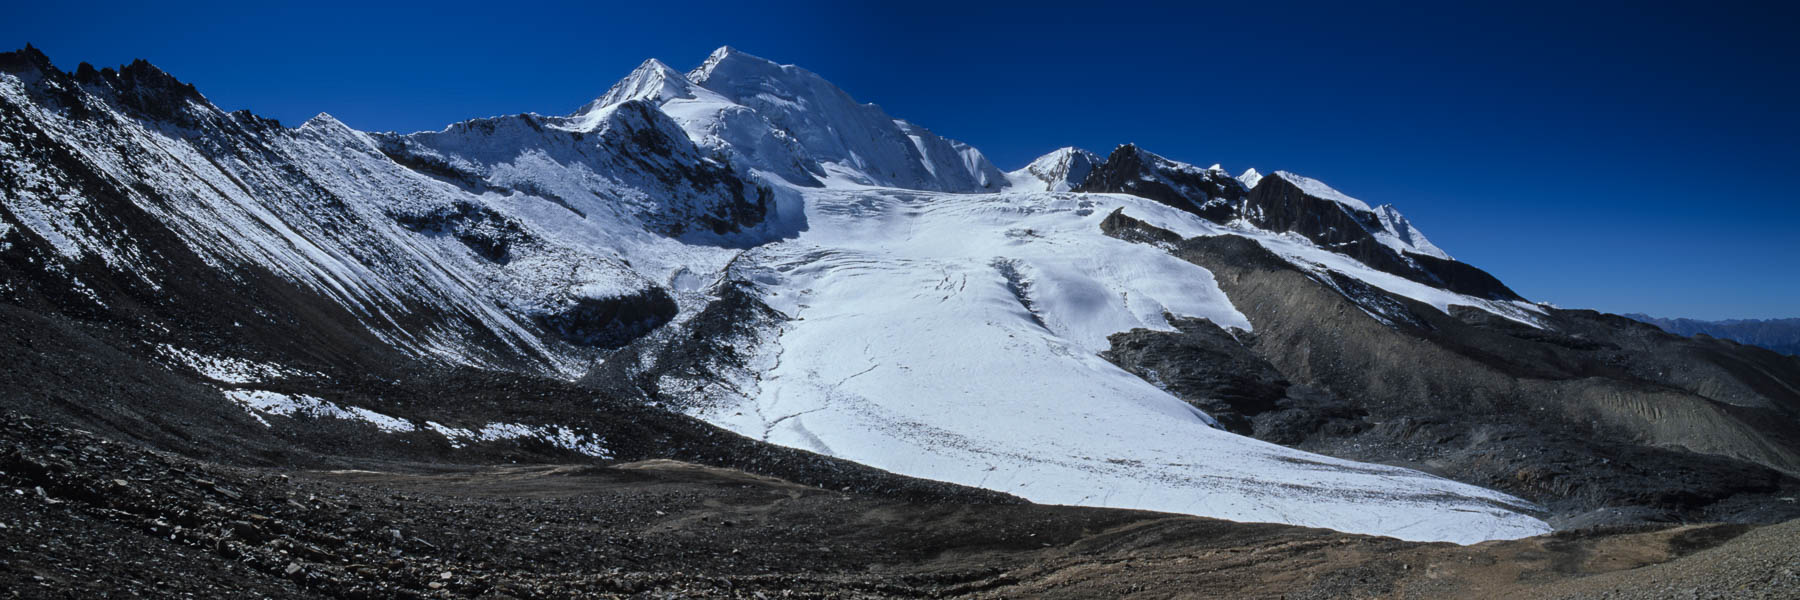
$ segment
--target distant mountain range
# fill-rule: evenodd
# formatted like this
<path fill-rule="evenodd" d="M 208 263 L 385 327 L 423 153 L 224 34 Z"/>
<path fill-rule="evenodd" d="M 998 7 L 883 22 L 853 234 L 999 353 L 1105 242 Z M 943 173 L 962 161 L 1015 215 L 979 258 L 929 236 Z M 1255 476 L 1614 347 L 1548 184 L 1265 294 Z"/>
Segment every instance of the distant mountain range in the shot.
<path fill-rule="evenodd" d="M 1770 319 L 1733 319 L 1712 321 L 1683 318 L 1660 318 L 1638 313 L 1630 313 L 1627 317 L 1655 325 L 1668 332 L 1686 336 L 1705 334 L 1709 336 L 1761 347 L 1789 355 L 1800 356 L 1800 318 Z"/>

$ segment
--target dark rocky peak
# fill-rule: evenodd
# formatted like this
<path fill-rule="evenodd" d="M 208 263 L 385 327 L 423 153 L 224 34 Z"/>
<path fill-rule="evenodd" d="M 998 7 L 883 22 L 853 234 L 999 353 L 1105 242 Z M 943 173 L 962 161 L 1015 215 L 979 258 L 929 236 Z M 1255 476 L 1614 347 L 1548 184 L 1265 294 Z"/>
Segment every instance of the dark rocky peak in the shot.
<path fill-rule="evenodd" d="M 285 128 L 278 119 L 257 115 L 245 108 L 228 113 L 229 117 L 249 130 L 260 132 L 271 132 Z"/>
<path fill-rule="evenodd" d="M 180 102 L 193 101 L 202 104 L 210 104 L 192 83 L 183 82 L 149 62 L 140 58 L 116 70 L 112 68 L 97 69 L 84 62 L 77 68 L 76 79 L 84 85 L 109 87 L 122 99 L 136 100 L 134 108 L 151 108 L 146 104 L 157 104 L 168 105 Z"/>
<path fill-rule="evenodd" d="M 35 71 L 45 73 L 59 72 L 52 64 L 47 56 L 28 43 L 24 48 L 15 51 L 0 53 L 0 71 L 20 75 Z"/>
<path fill-rule="evenodd" d="M 217 112 L 192 84 L 183 82 L 141 58 L 119 68 L 97 68 L 85 62 L 79 64 L 74 73 L 62 72 L 42 52 L 29 45 L 22 50 L 0 54 L 0 70 L 26 79 L 40 99 L 48 99 L 77 118 L 83 117 L 95 102 L 114 104 L 124 111 L 149 120 L 168 122 L 190 128 L 207 116 L 191 110 L 190 103 L 204 108 L 200 113 Z"/>
<path fill-rule="evenodd" d="M 23 82 L 28 95 L 41 104 L 63 110 L 72 118 L 83 118 L 91 112 L 93 100 L 81 92 L 80 85 L 71 75 L 56 68 L 47 56 L 33 46 L 27 45 L 24 49 L 0 54 L 0 71 L 18 78 Z M 84 67 L 91 72 L 93 67 L 84 63 Z"/>
<path fill-rule="evenodd" d="M 1125 193 L 1147 198 L 1222 223 L 1235 218 L 1237 206 L 1245 196 L 1246 191 L 1241 183 L 1221 169 L 1206 169 L 1168 159 L 1142 149 L 1134 144 L 1125 144 L 1117 148 L 1075 188 L 1075 192 Z"/>
<path fill-rule="evenodd" d="M 1335 191 L 1308 184 L 1315 182 L 1279 171 L 1261 180 L 1249 193 L 1246 218 L 1259 227 L 1275 231 L 1289 231 L 1299 233 L 1323 245 L 1342 243 L 1365 236 L 1382 227 L 1378 216 L 1359 201 L 1354 204 L 1346 203 L 1347 196 L 1332 195 Z"/>
<path fill-rule="evenodd" d="M 153 93 L 196 100 L 204 102 L 204 98 L 192 84 L 183 82 L 166 72 L 143 59 L 137 59 L 119 70 L 117 80 L 123 89 L 148 93 Z"/>

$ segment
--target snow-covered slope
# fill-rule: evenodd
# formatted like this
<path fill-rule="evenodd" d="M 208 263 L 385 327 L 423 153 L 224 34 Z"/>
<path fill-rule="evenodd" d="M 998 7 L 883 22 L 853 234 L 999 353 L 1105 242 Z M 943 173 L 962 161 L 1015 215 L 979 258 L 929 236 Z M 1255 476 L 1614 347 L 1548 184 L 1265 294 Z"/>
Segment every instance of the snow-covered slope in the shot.
<path fill-rule="evenodd" d="M 54 241 L 62 259 L 74 263 L 96 257 L 157 287 L 167 275 L 143 261 L 127 231 L 109 232 L 92 224 L 95 220 L 120 217 L 116 207 L 98 204 L 102 198 L 120 196 L 179 234 L 206 262 L 221 269 L 248 266 L 269 270 L 342 305 L 394 345 L 427 356 L 453 355 L 478 365 L 500 353 L 559 364 L 552 345 L 495 306 L 491 282 L 505 280 L 530 263 L 523 260 L 511 269 L 480 257 L 451 235 L 427 235 L 408 230 L 394 215 L 458 210 L 457 193 L 385 159 L 369 137 L 323 115 L 294 130 L 273 129 L 244 114 L 228 114 L 159 81 L 167 76 L 144 63 L 117 74 L 93 74 L 83 90 L 75 80 L 34 70 L 0 78 L 0 99 L 8 106 L 7 172 L 27 182 L 9 187 L 6 208 L 32 234 Z M 90 140 L 65 162 L 31 161 L 18 154 L 31 146 L 33 133 L 61 140 Z M 134 119 L 111 95 L 127 97 L 157 94 L 182 127 Z M 437 307 L 455 326 L 401 327 L 399 313 L 410 303 Z M 644 283 L 597 260 L 568 256 L 607 273 L 608 295 L 640 289 Z M 518 225 L 497 217 L 462 236 L 510 246 L 503 234 Z M 495 352 L 471 351 L 477 330 L 502 342 Z M 506 249 L 509 254 L 538 256 L 527 242 Z M 371 196 L 369 186 L 380 187 L 382 195 Z"/>
<path fill-rule="evenodd" d="M 76 264 L 93 257 L 158 289 L 169 276 L 138 256 L 166 249 L 138 247 L 147 227 L 167 227 L 212 268 L 229 272 L 267 270 L 341 306 L 386 343 L 423 359 L 496 368 L 528 368 L 566 376 L 580 375 L 607 347 L 614 347 L 675 317 L 679 274 L 723 264 L 734 252 L 717 246 L 730 236 L 755 236 L 780 219 L 768 219 L 770 192 L 702 154 L 666 116 L 641 102 L 612 107 L 579 124 L 527 115 L 470 121 L 439 132 L 404 136 L 357 132 L 325 114 L 291 130 L 245 113 L 223 113 L 197 93 L 143 62 L 124 69 L 61 74 L 35 54 L 0 79 L 0 98 L 8 112 L 6 135 L 7 213 L 28 234 L 52 241 L 77 288 Z M 130 211 L 143 211 L 153 223 L 104 228 L 95 224 L 122 218 Z M 703 243 L 685 244 L 670 238 L 677 235 Z"/>
<path fill-rule="evenodd" d="M 919 154 L 921 163 L 933 178 L 945 180 L 946 188 L 955 191 L 991 190 L 1006 187 L 1008 180 L 1006 175 L 997 168 L 977 149 L 962 142 L 943 138 L 922 127 L 904 120 L 895 119 L 894 123 L 912 142 Z M 961 181 L 966 177 L 973 179 L 966 182 Z"/>

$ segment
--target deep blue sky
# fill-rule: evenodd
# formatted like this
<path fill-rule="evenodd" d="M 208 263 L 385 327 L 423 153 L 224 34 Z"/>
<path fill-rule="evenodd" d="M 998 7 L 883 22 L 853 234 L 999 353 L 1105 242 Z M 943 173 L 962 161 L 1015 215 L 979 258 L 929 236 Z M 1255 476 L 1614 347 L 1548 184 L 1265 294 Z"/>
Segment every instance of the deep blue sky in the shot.
<path fill-rule="evenodd" d="M 1493 272 L 1528 297 L 1565 306 L 1703 318 L 1800 316 L 1800 48 L 1800 11 L 1793 2 L 1655 7 L 1653 3 L 1340 6 L 1349 3 L 1121 5 L 1093 2 L 981 8 L 966 2 L 867 6 L 852 2 L 805 3 L 776 8 L 753 3 L 637 2 L 622 4 L 310 2 L 286 8 L 249 3 L 35 2 L 12 7 L 0 30 L 0 46 L 37 45 L 64 69 L 85 61 L 104 67 L 146 57 L 228 109 L 246 108 L 292 125 L 322 111 L 369 131 L 435 129 L 465 118 L 523 112 L 566 114 L 600 93 L 647 56 L 686 69 L 724 44 L 820 73 L 860 99 L 982 149 L 1007 170 L 1053 148 L 1074 144 L 1102 153 L 1128 140 L 1177 160 L 1304 173 L 1372 203 L 1394 203 L 1437 243 L 1459 258 Z"/>

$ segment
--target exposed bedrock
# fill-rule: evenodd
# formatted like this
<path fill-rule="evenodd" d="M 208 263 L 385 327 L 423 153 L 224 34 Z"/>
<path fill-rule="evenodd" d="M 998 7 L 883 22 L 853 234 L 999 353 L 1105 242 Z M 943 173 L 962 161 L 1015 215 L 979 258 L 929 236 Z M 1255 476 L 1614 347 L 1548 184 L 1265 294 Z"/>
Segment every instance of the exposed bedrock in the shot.
<path fill-rule="evenodd" d="M 1242 330 L 1221 328 L 1207 320 L 1166 315 L 1177 331 L 1169 332 L 1138 329 L 1109 336 L 1111 348 L 1101 356 L 1150 381 L 1214 417 L 1226 430 L 1279 443 L 1296 444 L 1315 432 L 1331 427 L 1334 434 L 1352 434 L 1366 427 L 1361 412 L 1310 386 L 1293 384 L 1254 351 L 1254 334 Z"/>
<path fill-rule="evenodd" d="M 649 287 L 637 293 L 603 298 L 578 298 L 556 311 L 534 316 L 539 324 L 572 344 L 591 347 L 612 348 L 620 347 L 673 319 L 678 311 L 677 305 L 668 292 L 659 287 Z"/>

